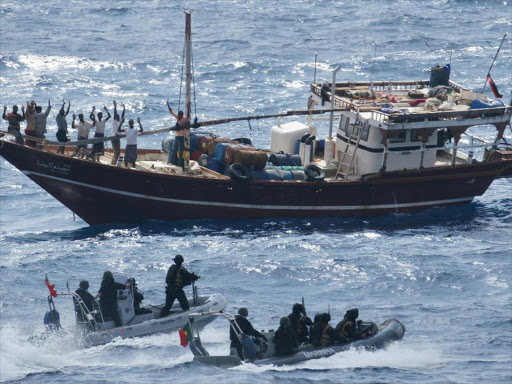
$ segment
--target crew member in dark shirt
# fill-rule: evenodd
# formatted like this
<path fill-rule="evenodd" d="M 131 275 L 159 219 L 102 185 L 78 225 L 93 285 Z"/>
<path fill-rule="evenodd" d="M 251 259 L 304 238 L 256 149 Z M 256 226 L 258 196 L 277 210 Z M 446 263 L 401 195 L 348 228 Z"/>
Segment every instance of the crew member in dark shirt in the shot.
<path fill-rule="evenodd" d="M 17 143 L 23 145 L 24 141 L 22 135 L 20 131 L 20 122 L 25 120 L 25 113 L 24 106 L 22 106 L 22 116 L 18 112 L 18 106 L 14 105 L 12 108 L 12 112 L 6 115 L 7 106 L 4 106 L 4 109 L 2 117 L 3 119 L 8 121 L 9 125 L 8 128 L 8 132 L 14 135 Z"/>
<path fill-rule="evenodd" d="M 182 287 L 189 285 L 201 277 L 189 272 L 182 265 L 184 259 L 182 255 L 176 255 L 174 259 L 174 264 L 169 269 L 166 278 L 166 282 L 167 286 L 166 291 L 166 303 L 161 312 L 161 318 L 170 314 L 170 310 L 176 298 L 177 298 L 183 311 L 189 310 L 189 304 Z"/>
<path fill-rule="evenodd" d="M 117 307 L 117 289 L 124 289 L 129 287 L 131 283 L 122 284 L 115 282 L 111 271 L 105 271 L 103 277 L 100 289 L 94 299 L 100 298 L 100 307 L 104 318 L 107 317 L 111 317 L 115 322 L 116 326 L 122 326 Z"/>
<path fill-rule="evenodd" d="M 275 346 L 276 355 L 280 356 L 291 355 L 295 350 L 298 346 L 296 334 L 293 330 L 290 325 L 290 321 L 289 317 L 282 317 L 280 321 L 280 326 L 275 333 L 272 341 L 274 342 Z"/>
<path fill-rule="evenodd" d="M 235 317 L 235 322 L 239 325 L 240 329 L 245 335 L 252 336 L 256 338 L 265 339 L 263 340 L 268 341 L 266 337 L 255 329 L 253 327 L 251 323 L 247 318 L 248 316 L 248 312 L 247 308 L 243 307 L 238 310 L 238 313 Z M 230 337 L 231 343 L 230 348 L 236 348 L 240 357 L 243 358 L 243 352 L 242 345 L 239 339 L 234 331 L 230 325 Z"/>
<path fill-rule="evenodd" d="M 79 284 L 79 288 L 74 292 L 80 297 L 87 308 L 90 312 L 93 310 L 93 304 L 95 300 L 95 299 L 88 291 L 89 286 L 89 282 L 86 280 L 82 280 Z"/>

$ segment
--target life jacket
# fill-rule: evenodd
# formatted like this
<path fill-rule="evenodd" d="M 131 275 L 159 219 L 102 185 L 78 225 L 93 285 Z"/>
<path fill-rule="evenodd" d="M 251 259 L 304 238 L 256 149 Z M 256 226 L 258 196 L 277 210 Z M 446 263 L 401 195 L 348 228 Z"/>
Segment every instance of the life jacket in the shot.
<path fill-rule="evenodd" d="M 352 336 L 347 332 L 347 328 L 353 326 L 354 326 L 354 324 L 351 320 L 347 319 L 344 319 L 338 324 L 336 328 L 336 332 L 341 336 L 348 340 L 352 338 Z"/>
<path fill-rule="evenodd" d="M 183 268 L 181 265 L 176 275 L 175 282 L 175 286 L 178 287 L 182 287 L 182 277 L 181 272 Z"/>
<path fill-rule="evenodd" d="M 300 317 L 297 322 L 296 333 L 299 336 L 307 336 L 308 334 L 308 330 L 305 317 Z"/>
<path fill-rule="evenodd" d="M 332 344 L 332 339 L 330 335 L 326 332 L 330 329 L 329 328 L 333 329 L 332 328 L 328 323 L 324 328 L 322 332 L 322 334 L 320 338 L 320 345 L 322 346 L 326 346 Z"/>

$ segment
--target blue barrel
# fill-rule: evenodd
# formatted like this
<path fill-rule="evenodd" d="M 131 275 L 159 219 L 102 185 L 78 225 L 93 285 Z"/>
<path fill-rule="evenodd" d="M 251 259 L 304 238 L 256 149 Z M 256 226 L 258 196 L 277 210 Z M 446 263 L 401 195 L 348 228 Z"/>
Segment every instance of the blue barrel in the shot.
<path fill-rule="evenodd" d="M 305 174 L 306 173 L 302 170 L 292 170 L 290 171 L 291 173 L 294 181 L 295 180 L 304 180 L 306 179 Z"/>
<path fill-rule="evenodd" d="M 254 170 L 250 173 L 252 174 L 252 178 L 256 180 L 266 180 L 268 179 L 268 175 L 266 171 L 264 170 Z"/>
<path fill-rule="evenodd" d="M 279 153 L 275 154 L 272 154 L 269 159 L 269 162 L 276 166 L 301 166 L 302 162 L 300 156 L 295 154 L 284 154 Z"/>
<path fill-rule="evenodd" d="M 192 152 L 198 149 L 199 140 L 205 135 L 195 134 L 191 133 L 190 136 L 190 144 L 191 152 Z"/>
<path fill-rule="evenodd" d="M 283 170 L 277 170 L 278 173 L 281 178 L 281 180 L 293 180 L 293 175 L 291 171 Z"/>
<path fill-rule="evenodd" d="M 215 148 L 214 154 L 214 158 L 218 161 L 224 162 L 223 161 L 226 148 L 230 146 L 234 146 L 234 144 L 230 143 L 219 143 Z"/>
<path fill-rule="evenodd" d="M 170 147 L 172 151 L 172 149 L 174 142 L 174 140 L 172 136 L 166 136 L 162 141 L 162 151 L 166 153 L 168 153 Z"/>
<path fill-rule="evenodd" d="M 225 165 L 214 158 L 212 157 L 208 157 L 205 167 L 211 170 L 219 173 L 224 174 L 225 169 Z"/>
<path fill-rule="evenodd" d="M 270 168 L 266 168 L 265 171 L 267 175 L 268 180 L 281 180 L 281 175 L 279 174 L 279 170 Z"/>
<path fill-rule="evenodd" d="M 447 64 L 447 65 L 443 67 L 439 66 L 432 67 L 431 70 L 430 75 L 429 86 L 430 88 L 434 88 L 435 86 L 440 85 L 449 86 L 450 73 L 450 69 L 451 69 L 449 64 Z"/>

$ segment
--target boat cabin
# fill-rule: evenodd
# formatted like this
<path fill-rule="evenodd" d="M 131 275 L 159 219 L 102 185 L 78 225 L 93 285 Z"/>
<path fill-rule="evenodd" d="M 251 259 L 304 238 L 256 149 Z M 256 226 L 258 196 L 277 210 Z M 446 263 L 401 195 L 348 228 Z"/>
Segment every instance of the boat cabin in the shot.
<path fill-rule="evenodd" d="M 337 176 L 345 179 L 356 178 L 369 173 L 426 168 L 472 162 L 474 148 L 493 146 L 503 137 L 503 132 L 511 117 L 512 107 L 473 92 L 451 81 L 448 86 L 429 87 L 429 81 L 419 81 L 335 83 L 335 98 L 331 98 L 332 84 L 315 83 L 311 85 L 309 108 L 340 109 L 337 113 L 331 112 L 331 126 L 336 128 L 334 138 L 331 130 L 325 144 L 324 161 L 338 164 Z M 495 142 L 486 142 L 470 135 L 471 141 L 477 140 L 479 144 L 463 146 L 469 153 L 457 153 L 461 137 L 469 127 L 493 124 L 498 131 Z M 316 131 L 311 115 L 308 124 L 312 133 Z"/>

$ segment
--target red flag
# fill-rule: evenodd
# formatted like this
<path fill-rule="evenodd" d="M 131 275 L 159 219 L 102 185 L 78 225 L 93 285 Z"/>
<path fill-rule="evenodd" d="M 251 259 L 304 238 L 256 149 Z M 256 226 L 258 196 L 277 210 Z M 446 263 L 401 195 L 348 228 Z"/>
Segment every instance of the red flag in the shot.
<path fill-rule="evenodd" d="M 189 324 L 187 323 L 183 328 L 179 330 L 180 339 L 180 343 L 183 347 L 187 347 L 189 343 L 192 339 L 192 333 Z"/>
<path fill-rule="evenodd" d="M 487 76 L 487 80 L 490 86 L 492 92 L 495 98 L 500 98 L 504 97 L 500 94 L 496 85 L 489 74 Z"/>
<path fill-rule="evenodd" d="M 49 290 L 52 297 L 57 297 L 58 295 L 54 288 L 55 287 L 55 283 L 54 285 L 51 285 L 48 279 L 47 274 L 45 277 L 45 283 Z"/>

